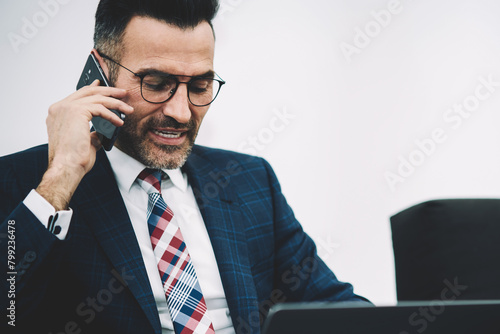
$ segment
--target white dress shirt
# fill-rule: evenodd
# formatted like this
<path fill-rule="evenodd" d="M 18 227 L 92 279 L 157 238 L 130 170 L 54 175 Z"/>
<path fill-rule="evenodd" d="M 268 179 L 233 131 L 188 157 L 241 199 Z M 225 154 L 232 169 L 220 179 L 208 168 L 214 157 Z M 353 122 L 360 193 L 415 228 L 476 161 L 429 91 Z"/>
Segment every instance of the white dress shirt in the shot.
<path fill-rule="evenodd" d="M 174 217 L 181 231 L 194 267 L 207 305 L 208 313 L 217 334 L 235 334 L 232 323 L 218 267 L 209 236 L 191 187 L 188 182 L 187 177 L 180 169 L 163 171 L 170 177 L 161 183 L 162 195 L 165 201 L 174 213 Z M 174 334 L 173 325 L 169 312 L 155 257 L 152 248 L 147 223 L 147 215 L 148 195 L 136 181 L 137 176 L 146 166 L 114 147 L 107 155 L 131 221 L 139 245 L 159 314 L 163 334 Z M 55 210 L 46 200 L 33 190 L 23 202 L 46 227 L 60 226 L 61 230 L 56 236 L 63 241 L 70 226 L 72 211 L 59 211 L 57 220 L 55 224 L 50 225 L 48 217 L 56 214 Z"/>

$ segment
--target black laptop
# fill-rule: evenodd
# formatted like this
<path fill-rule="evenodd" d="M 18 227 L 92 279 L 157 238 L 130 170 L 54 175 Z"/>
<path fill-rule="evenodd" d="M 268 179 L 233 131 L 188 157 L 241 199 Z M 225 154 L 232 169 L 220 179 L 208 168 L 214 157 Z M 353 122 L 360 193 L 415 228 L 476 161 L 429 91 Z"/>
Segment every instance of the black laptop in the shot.
<path fill-rule="evenodd" d="M 264 324 L 262 334 L 362 334 L 456 334 L 500 334 L 500 301 L 465 301 L 445 302 L 436 300 L 428 302 L 407 302 L 401 303 L 396 306 L 369 306 L 365 304 L 349 303 L 299 303 L 279 304 L 272 307 Z"/>

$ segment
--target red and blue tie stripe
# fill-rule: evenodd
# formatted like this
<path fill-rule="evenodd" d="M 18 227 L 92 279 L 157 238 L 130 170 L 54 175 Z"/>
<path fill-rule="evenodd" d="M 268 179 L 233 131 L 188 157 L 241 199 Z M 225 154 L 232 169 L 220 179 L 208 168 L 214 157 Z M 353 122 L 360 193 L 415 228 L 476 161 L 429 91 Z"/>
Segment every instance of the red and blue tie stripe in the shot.
<path fill-rule="evenodd" d="M 161 170 L 147 169 L 140 173 L 137 180 L 148 194 L 148 200 L 147 221 L 153 249 L 157 262 L 170 313 L 176 334 L 215 334 L 214 328 L 208 315 L 206 304 L 194 268 L 181 232 L 174 219 L 174 214 L 164 201 L 161 195 L 161 181 L 164 174 Z"/>

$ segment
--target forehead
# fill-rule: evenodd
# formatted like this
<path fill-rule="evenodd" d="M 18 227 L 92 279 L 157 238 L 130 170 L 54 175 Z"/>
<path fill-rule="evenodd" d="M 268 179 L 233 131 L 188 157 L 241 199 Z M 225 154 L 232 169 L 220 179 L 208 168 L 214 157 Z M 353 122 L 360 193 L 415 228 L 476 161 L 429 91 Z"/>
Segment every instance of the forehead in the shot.
<path fill-rule="evenodd" d="M 125 30 L 122 43 L 123 49 L 121 61 L 137 71 L 144 69 L 155 69 L 174 74 L 191 75 L 201 74 L 213 69 L 214 45 L 214 38 L 211 26 L 205 20 L 193 28 L 184 29 L 149 17 L 136 16 L 132 18 Z"/>

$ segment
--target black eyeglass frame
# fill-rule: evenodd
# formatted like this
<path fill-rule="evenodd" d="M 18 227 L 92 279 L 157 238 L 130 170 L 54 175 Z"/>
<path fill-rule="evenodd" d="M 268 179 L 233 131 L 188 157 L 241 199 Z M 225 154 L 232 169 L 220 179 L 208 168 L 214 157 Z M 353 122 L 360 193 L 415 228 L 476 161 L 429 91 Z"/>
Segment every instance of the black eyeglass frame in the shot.
<path fill-rule="evenodd" d="M 166 102 L 170 100 L 174 96 L 177 91 L 179 84 L 186 84 L 188 89 L 187 94 L 189 102 L 193 105 L 198 107 L 202 107 L 210 105 L 214 101 L 218 95 L 222 87 L 226 83 L 217 73 L 213 72 L 219 79 L 213 78 L 209 78 L 201 76 L 176 75 L 172 74 L 167 74 L 167 76 L 175 78 L 176 85 L 174 89 L 172 90 L 173 92 L 168 98 L 163 101 L 159 102 L 154 102 L 149 100 L 144 97 L 143 90 L 143 79 L 148 75 L 150 75 L 150 73 L 139 74 L 134 72 L 111 58 L 103 53 L 99 52 L 99 55 L 103 58 L 108 60 L 123 68 L 128 71 L 141 80 L 140 84 L 141 92 L 141 97 L 147 102 L 154 104 L 161 104 Z M 191 83 L 196 79 L 210 79 L 219 82 L 219 86 L 217 91 L 214 95 L 213 99 L 208 103 L 203 105 L 199 105 L 192 102 L 189 93 Z M 190 80 L 185 82 L 179 81 L 178 76 L 188 77 L 191 78 Z"/>

